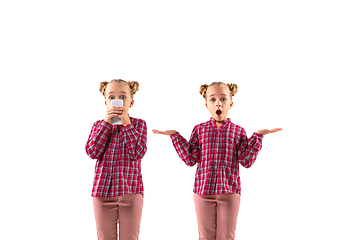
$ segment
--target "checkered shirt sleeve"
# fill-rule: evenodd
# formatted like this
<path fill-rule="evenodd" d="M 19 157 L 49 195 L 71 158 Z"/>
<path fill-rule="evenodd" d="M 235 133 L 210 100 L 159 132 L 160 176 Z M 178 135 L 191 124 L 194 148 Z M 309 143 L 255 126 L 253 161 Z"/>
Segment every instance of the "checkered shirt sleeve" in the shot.
<path fill-rule="evenodd" d="M 177 132 L 171 136 L 172 141 L 175 148 L 179 156 L 184 162 L 186 165 L 191 166 L 195 165 L 199 161 L 200 157 L 199 138 L 198 140 L 197 132 L 197 128 L 196 126 L 193 130 L 191 137 L 189 142 Z"/>

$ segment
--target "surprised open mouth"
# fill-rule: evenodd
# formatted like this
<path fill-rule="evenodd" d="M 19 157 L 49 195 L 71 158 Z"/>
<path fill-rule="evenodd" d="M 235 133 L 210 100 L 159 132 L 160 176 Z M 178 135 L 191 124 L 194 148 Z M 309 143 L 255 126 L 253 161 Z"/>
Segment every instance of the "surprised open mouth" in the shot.
<path fill-rule="evenodd" d="M 222 113 L 222 112 L 219 108 L 217 111 L 216 109 L 216 113 L 219 117 Z"/>

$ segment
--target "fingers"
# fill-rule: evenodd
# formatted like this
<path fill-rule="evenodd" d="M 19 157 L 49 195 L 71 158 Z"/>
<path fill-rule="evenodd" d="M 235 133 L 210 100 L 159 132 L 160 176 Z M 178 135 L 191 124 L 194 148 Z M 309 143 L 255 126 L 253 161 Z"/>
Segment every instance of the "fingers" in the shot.
<path fill-rule="evenodd" d="M 107 112 L 108 115 L 116 115 L 116 118 L 118 115 L 122 115 L 124 111 L 124 108 L 117 107 L 113 107 L 107 110 Z"/>
<path fill-rule="evenodd" d="M 156 134 L 164 134 L 164 132 L 162 131 L 157 130 L 153 129 L 152 131 Z"/>
<path fill-rule="evenodd" d="M 123 110 L 118 107 L 112 107 L 108 109 L 107 108 L 105 119 L 105 121 L 111 124 L 112 122 L 112 118 L 116 117 L 120 117 L 119 118 L 123 115 Z"/>
<path fill-rule="evenodd" d="M 153 129 L 152 131 L 156 134 L 162 134 L 170 136 L 178 132 L 175 130 L 169 130 L 161 131 Z"/>
<path fill-rule="evenodd" d="M 274 128 L 270 130 L 271 132 L 271 133 L 280 131 L 284 130 L 281 128 Z"/>
<path fill-rule="evenodd" d="M 266 129 L 262 130 L 265 131 L 265 132 L 264 136 L 266 134 L 273 133 L 284 130 L 281 128 L 274 128 L 272 129 Z"/>
<path fill-rule="evenodd" d="M 281 128 L 274 128 L 272 129 L 264 129 L 257 131 L 258 134 L 265 135 L 271 133 L 273 133 L 284 130 Z"/>

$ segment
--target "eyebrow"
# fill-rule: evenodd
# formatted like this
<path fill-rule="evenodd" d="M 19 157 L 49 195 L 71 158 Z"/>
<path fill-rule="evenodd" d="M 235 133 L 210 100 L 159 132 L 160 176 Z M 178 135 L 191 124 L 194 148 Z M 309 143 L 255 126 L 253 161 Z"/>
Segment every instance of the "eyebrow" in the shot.
<path fill-rule="evenodd" d="M 217 94 L 213 94 L 208 97 L 210 97 L 215 95 Z M 227 94 L 219 94 L 222 95 L 227 96 Z"/>
<path fill-rule="evenodd" d="M 115 92 L 112 91 L 110 92 L 106 94 L 113 94 Z M 122 91 L 118 92 L 121 93 L 128 94 L 126 92 Z"/>

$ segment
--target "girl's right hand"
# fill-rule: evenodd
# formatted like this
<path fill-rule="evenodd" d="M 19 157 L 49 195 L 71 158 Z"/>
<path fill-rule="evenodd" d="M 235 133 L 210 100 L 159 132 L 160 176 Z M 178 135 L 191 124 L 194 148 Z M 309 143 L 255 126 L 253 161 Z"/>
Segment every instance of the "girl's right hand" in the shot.
<path fill-rule="evenodd" d="M 170 136 L 171 135 L 177 133 L 177 131 L 175 130 L 169 130 L 161 131 L 153 129 L 152 131 L 157 134 L 162 134 Z"/>
<path fill-rule="evenodd" d="M 106 113 L 105 118 L 104 120 L 110 124 L 112 124 L 112 118 L 115 117 L 119 117 L 123 112 L 123 110 L 120 110 L 120 107 L 112 107 L 108 109 L 107 109 Z"/>

